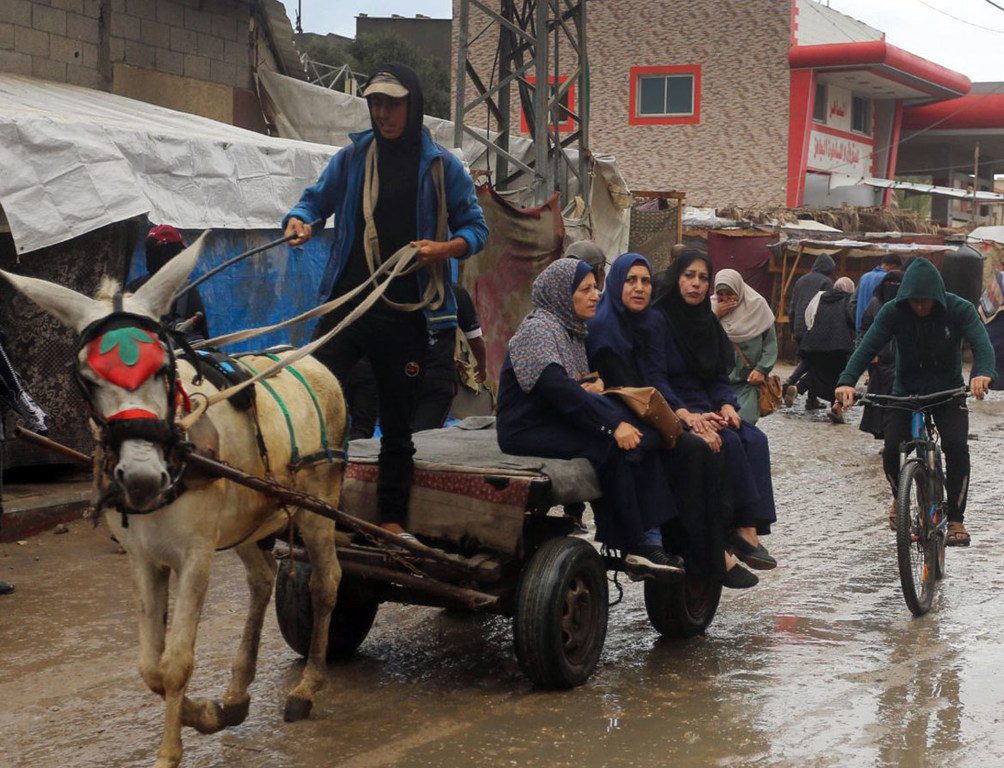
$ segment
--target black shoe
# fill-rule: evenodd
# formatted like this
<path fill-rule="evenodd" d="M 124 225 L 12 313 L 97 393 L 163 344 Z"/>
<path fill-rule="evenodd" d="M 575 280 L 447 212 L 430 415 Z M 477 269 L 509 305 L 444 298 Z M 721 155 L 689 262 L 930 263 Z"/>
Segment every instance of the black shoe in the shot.
<path fill-rule="evenodd" d="M 677 576 L 682 576 L 685 572 L 684 561 L 680 556 L 666 553 L 660 545 L 644 545 L 638 547 L 624 558 L 625 570 L 631 580 L 637 581 L 647 578 L 657 578 Z"/>
<path fill-rule="evenodd" d="M 762 544 L 753 545 L 748 542 L 736 531 L 730 531 L 727 537 L 728 542 L 735 555 L 747 565 L 758 570 L 770 570 L 777 567 L 777 561 L 768 552 Z"/>
<path fill-rule="evenodd" d="M 0 581 L 0 595 L 5 595 L 13 593 L 15 590 L 15 586 L 7 582 Z"/>
<path fill-rule="evenodd" d="M 818 410 L 823 407 L 819 400 L 815 396 L 811 396 L 806 399 L 805 410 L 807 411 Z"/>
<path fill-rule="evenodd" d="M 737 564 L 727 571 L 722 582 L 723 587 L 731 589 L 746 589 L 756 586 L 759 582 L 758 577 L 753 573 L 747 570 L 737 563 Z"/>

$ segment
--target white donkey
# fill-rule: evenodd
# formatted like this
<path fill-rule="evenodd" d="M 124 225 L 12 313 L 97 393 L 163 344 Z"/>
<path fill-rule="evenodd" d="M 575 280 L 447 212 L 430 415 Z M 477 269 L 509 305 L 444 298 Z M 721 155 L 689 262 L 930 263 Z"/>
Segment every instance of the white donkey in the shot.
<path fill-rule="evenodd" d="M 203 238 L 176 257 L 133 294 L 116 296 L 117 284 L 105 284 L 96 300 L 46 281 L 1 273 L 15 288 L 81 335 L 76 371 L 87 392 L 92 419 L 102 444 L 95 461 L 95 483 L 113 500 L 107 516 L 109 526 L 129 556 L 139 601 L 140 672 L 148 687 L 166 700 L 166 722 L 155 768 L 173 768 L 180 763 L 182 724 L 208 734 L 243 721 L 249 708 L 248 686 L 254 678 L 261 629 L 276 571 L 274 557 L 255 543 L 285 526 L 292 514 L 312 561 L 310 585 L 314 618 L 309 656 L 300 681 L 286 697 L 286 720 L 308 717 L 314 696 L 324 682 L 329 623 L 342 573 L 335 552 L 335 523 L 301 509 L 289 510 L 253 491 L 223 479 L 179 477 L 173 417 L 186 398 L 217 391 L 209 382 L 193 385 L 194 369 L 185 361 L 175 362 L 156 324 L 197 262 Z M 308 357 L 294 366 L 303 380 L 287 369 L 267 381 L 275 396 L 256 383 L 256 409 L 241 413 L 226 400 L 211 407 L 198 422 L 205 445 L 218 441 L 218 457 L 250 474 L 270 474 L 279 482 L 338 505 L 343 466 L 330 458 L 296 463 L 294 443 L 302 448 L 320 447 L 325 429 L 330 446 L 341 448 L 346 426 L 344 401 L 337 381 L 323 365 Z M 194 644 L 215 550 L 232 547 L 245 565 L 250 592 L 250 606 L 228 689 L 221 701 L 188 699 L 186 691 L 194 665 Z M 178 576 L 171 622 L 167 622 L 169 574 Z M 251 357 L 248 363 L 259 371 L 273 362 L 268 358 Z"/>

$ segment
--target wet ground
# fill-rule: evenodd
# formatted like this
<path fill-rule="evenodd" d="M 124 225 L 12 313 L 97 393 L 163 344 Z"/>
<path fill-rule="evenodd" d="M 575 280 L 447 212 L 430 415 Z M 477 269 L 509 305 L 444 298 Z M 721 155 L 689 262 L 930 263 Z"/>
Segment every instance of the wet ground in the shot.
<path fill-rule="evenodd" d="M 775 768 L 858 766 L 991 766 L 1004 764 L 1004 688 L 1000 673 L 1004 659 L 1004 571 L 999 553 L 1004 542 L 1004 393 L 993 393 L 986 402 L 972 403 L 973 469 L 969 522 L 973 546 L 948 550 L 948 573 L 929 616 L 912 619 L 900 595 L 892 534 L 886 526 L 887 492 L 880 475 L 879 442 L 856 430 L 857 412 L 841 427 L 796 405 L 760 422 L 770 437 L 780 521 L 766 543 L 782 564 L 751 591 L 726 593 L 708 634 L 686 642 L 662 642 L 648 623 L 639 586 L 627 585 L 623 602 L 612 609 L 605 651 L 593 679 L 579 689 L 557 693 L 534 690 L 515 665 L 508 619 L 386 605 L 355 659 L 333 666 L 309 722 L 282 723 L 283 694 L 300 672 L 302 662 L 283 642 L 271 611 L 266 622 L 250 717 L 236 729 L 209 737 L 185 731 L 185 767 L 240 767 L 444 768 L 508 766 L 598 768 L 638 766 L 761 766 Z M 0 599 L 0 766 L 149 766 L 158 745 L 163 703 L 145 689 L 136 671 L 137 645 L 127 564 L 103 528 L 80 522 L 63 535 L 49 533 L 0 548 L 0 579 L 17 582 L 17 593 Z M 220 554 L 200 631 L 193 693 L 221 695 L 243 618 L 245 591 L 241 568 L 233 555 Z"/>

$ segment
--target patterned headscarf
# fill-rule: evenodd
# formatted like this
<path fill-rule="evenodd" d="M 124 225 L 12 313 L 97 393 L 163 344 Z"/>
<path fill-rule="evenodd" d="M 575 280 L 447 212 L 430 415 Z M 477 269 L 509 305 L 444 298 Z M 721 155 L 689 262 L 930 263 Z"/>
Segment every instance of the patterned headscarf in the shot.
<path fill-rule="evenodd" d="M 756 338 L 768 330 L 775 322 L 774 315 L 766 301 L 759 293 L 747 285 L 738 271 L 731 269 L 722 269 L 716 275 L 714 281 L 715 290 L 722 284 L 738 297 L 738 302 L 735 308 L 725 316 L 719 319 L 731 342 L 740 343 Z M 711 301 L 713 310 L 717 304 L 717 296 L 712 294 Z"/>
<path fill-rule="evenodd" d="M 574 312 L 572 294 L 590 271 L 589 264 L 573 259 L 559 259 L 551 264 L 537 277 L 532 286 L 531 299 L 534 309 L 521 323 L 509 344 L 509 354 L 518 383 L 525 393 L 533 388 L 542 372 L 549 364 L 556 363 L 563 367 L 570 377 L 577 379 L 589 371 L 584 341 L 587 335 L 585 323 Z"/>

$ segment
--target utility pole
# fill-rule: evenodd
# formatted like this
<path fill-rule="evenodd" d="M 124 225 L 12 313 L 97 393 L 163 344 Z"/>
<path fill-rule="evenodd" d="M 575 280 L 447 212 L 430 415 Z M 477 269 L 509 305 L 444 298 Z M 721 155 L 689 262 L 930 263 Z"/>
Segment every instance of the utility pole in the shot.
<path fill-rule="evenodd" d="M 980 145 L 978 140 L 975 145 L 974 156 L 973 185 L 972 207 L 970 220 L 973 224 L 977 223 L 977 217 L 978 213 L 977 204 L 977 194 L 979 178 L 979 165 Z"/>
<path fill-rule="evenodd" d="M 589 182 L 588 141 L 588 68 L 586 54 L 586 0 L 460 0 L 455 81 L 455 147 L 460 147 L 465 137 L 473 138 L 488 147 L 490 163 L 495 170 L 494 187 L 504 191 L 517 176 L 525 173 L 532 178 L 535 202 L 542 205 L 555 191 L 560 191 L 562 204 L 568 203 L 568 173 L 577 177 L 580 195 L 588 201 Z M 525 162 L 510 153 L 514 119 L 512 109 L 514 90 L 534 144 L 534 155 Z M 485 40 L 493 41 L 497 56 L 480 67 L 470 53 L 480 39 L 482 51 L 487 50 Z M 485 109 L 493 122 L 491 136 L 483 135 Z M 571 158 L 565 149 L 578 148 L 578 158 Z M 577 97 L 574 107 L 568 102 L 571 92 Z M 473 20 L 478 26 L 472 31 Z"/>

